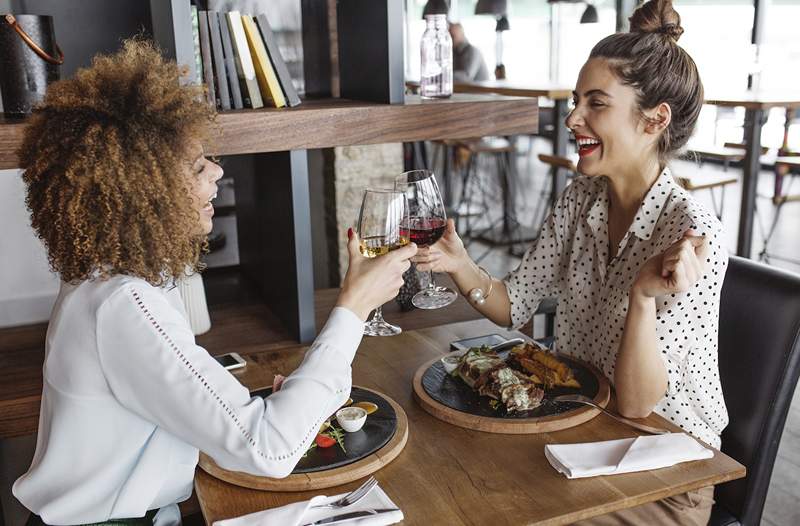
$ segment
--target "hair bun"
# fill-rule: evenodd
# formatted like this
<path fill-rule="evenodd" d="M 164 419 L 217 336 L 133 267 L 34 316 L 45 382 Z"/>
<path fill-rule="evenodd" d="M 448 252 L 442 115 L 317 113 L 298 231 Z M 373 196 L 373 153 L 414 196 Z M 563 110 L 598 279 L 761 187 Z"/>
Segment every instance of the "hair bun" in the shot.
<path fill-rule="evenodd" d="M 680 15 L 673 9 L 672 0 L 649 0 L 636 9 L 632 16 L 629 19 L 631 33 L 655 33 L 669 36 L 672 40 L 677 41 L 684 31 L 680 24 Z"/>

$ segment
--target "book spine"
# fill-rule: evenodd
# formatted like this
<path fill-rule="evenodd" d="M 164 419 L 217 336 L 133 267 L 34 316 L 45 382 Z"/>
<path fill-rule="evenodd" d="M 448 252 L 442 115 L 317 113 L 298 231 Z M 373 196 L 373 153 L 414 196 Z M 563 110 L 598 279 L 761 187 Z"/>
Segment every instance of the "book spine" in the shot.
<path fill-rule="evenodd" d="M 193 42 L 195 61 L 195 68 L 196 66 L 194 83 L 200 85 L 203 83 L 202 64 L 199 29 L 199 18 L 197 6 L 193 5 L 191 6 L 192 18 L 192 28 Z"/>
<path fill-rule="evenodd" d="M 226 17 L 224 13 L 220 13 L 219 18 L 219 25 L 223 49 L 225 68 L 229 82 L 233 108 L 238 109 L 244 108 L 237 70 L 234 50 Z"/>
<path fill-rule="evenodd" d="M 256 78 L 254 65 L 250 53 L 240 14 L 237 10 L 227 13 L 231 34 L 240 64 L 245 87 L 250 98 L 252 108 L 256 109 L 263 107 L 263 103 Z"/>
<path fill-rule="evenodd" d="M 293 84 L 292 79 L 287 66 L 280 52 L 277 40 L 268 22 L 266 15 L 261 14 L 256 17 L 261 34 L 270 60 L 280 81 L 281 86 L 284 92 L 288 105 L 292 107 L 299 105 L 301 101 Z"/>
<path fill-rule="evenodd" d="M 227 80 L 225 70 L 225 64 L 222 46 L 218 13 L 215 11 L 208 11 L 209 30 L 211 38 L 213 59 L 217 90 L 219 97 L 221 109 L 226 110 L 231 109 L 231 104 Z"/>
<path fill-rule="evenodd" d="M 209 104 L 217 106 L 214 82 L 213 68 L 211 54 L 211 45 L 209 37 L 207 11 L 199 11 L 199 25 L 200 43 L 203 66 L 203 75 L 207 90 L 207 97 Z"/>
<path fill-rule="evenodd" d="M 264 45 L 259 32 L 251 16 L 249 15 L 242 15 L 242 21 L 253 61 L 259 86 L 263 95 L 269 97 L 276 108 L 286 107 L 286 102 L 276 74 L 269 59 Z"/>

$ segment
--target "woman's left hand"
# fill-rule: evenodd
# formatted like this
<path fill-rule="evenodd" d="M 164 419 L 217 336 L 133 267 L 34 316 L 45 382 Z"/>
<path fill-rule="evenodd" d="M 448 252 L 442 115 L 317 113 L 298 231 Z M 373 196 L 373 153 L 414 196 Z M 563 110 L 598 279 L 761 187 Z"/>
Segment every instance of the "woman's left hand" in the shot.
<path fill-rule="evenodd" d="M 705 270 L 708 245 L 704 236 L 698 235 L 696 231 L 691 229 L 686 231 L 682 239 L 673 244 L 663 253 L 653 257 L 647 261 L 641 269 L 632 287 L 631 292 L 648 298 L 678 293 L 686 292 L 702 278 Z"/>

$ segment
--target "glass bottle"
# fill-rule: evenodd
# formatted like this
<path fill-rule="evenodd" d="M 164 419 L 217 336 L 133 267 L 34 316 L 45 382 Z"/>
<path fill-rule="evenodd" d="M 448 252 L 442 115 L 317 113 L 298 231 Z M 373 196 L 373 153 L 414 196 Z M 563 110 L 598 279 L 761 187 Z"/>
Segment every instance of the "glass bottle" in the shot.
<path fill-rule="evenodd" d="M 420 93 L 423 99 L 451 97 L 453 90 L 453 47 L 447 24 L 447 15 L 440 14 L 438 15 L 426 15 L 426 21 L 427 27 L 423 35 L 421 43 L 421 84 Z"/>

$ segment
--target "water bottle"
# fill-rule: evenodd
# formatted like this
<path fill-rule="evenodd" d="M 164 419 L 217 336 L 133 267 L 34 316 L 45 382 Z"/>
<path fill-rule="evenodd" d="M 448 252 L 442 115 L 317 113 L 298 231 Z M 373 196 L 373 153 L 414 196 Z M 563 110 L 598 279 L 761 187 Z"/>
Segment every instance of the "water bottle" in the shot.
<path fill-rule="evenodd" d="M 426 21 L 427 27 L 423 35 L 421 45 L 421 82 L 420 95 L 426 99 L 451 97 L 453 90 L 453 49 L 452 42 L 447 25 L 447 15 L 440 14 L 438 15 L 426 15 Z"/>

